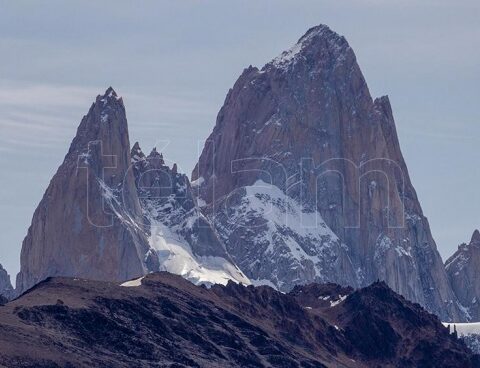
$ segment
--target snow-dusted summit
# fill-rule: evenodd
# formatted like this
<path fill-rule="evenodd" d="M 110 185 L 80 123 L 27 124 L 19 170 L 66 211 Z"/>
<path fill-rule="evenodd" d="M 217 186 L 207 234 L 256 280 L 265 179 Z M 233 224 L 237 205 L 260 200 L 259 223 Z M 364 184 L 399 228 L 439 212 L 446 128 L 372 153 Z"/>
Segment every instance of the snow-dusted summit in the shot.
<path fill-rule="evenodd" d="M 294 285 L 318 281 L 332 281 L 345 285 L 364 286 L 378 279 L 385 280 L 391 288 L 411 300 L 419 303 L 446 320 L 462 320 L 466 317 L 451 288 L 427 221 L 423 213 L 401 152 L 392 111 L 388 97 L 372 98 L 353 51 L 345 39 L 325 26 L 321 25 L 311 29 L 291 48 L 261 68 L 252 67 L 246 68 L 228 93 L 192 176 L 192 180 L 197 183 L 199 201 L 206 204 L 202 208 L 215 225 L 231 256 L 250 279 L 272 284 L 285 292 Z"/>

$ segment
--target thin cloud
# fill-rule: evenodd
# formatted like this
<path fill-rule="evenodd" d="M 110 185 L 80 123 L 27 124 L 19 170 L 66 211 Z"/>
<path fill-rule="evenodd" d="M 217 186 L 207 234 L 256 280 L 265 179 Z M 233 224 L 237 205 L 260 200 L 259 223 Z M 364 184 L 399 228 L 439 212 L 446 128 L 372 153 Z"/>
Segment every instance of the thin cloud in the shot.
<path fill-rule="evenodd" d="M 44 84 L 28 85 L 16 85 L 12 83 L 3 81 L 0 86 L 0 108 L 2 112 L 0 116 L 0 143 L 3 151 L 13 151 L 19 147 L 28 147 L 42 149 L 48 149 L 54 146 L 63 147 L 71 140 L 80 121 L 98 94 L 103 93 L 102 89 L 91 87 L 48 85 Z M 162 95 L 150 94 L 146 95 L 128 92 L 123 95 L 130 124 L 136 127 L 131 130 L 158 129 L 159 134 L 166 126 L 178 126 L 178 122 L 194 121 L 199 118 L 204 118 L 213 114 L 217 107 L 207 105 L 199 96 L 170 94 Z"/>

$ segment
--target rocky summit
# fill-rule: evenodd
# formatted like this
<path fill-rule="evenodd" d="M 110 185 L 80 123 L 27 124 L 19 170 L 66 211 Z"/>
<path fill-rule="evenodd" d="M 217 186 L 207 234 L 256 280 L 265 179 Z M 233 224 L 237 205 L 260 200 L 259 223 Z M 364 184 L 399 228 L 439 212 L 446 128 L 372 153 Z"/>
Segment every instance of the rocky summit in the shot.
<path fill-rule="evenodd" d="M 298 284 L 330 281 L 355 287 L 365 286 L 378 279 L 383 280 L 394 290 L 409 299 L 419 303 L 445 320 L 464 320 L 466 316 L 452 291 L 426 217 L 423 213 L 401 152 L 389 97 L 372 98 L 353 51 L 344 37 L 321 25 L 311 29 L 293 46 L 260 69 L 251 66 L 245 69 L 228 93 L 191 178 L 204 212 L 213 222 L 229 253 L 240 268 L 254 283 L 272 285 L 283 291 L 288 291 Z"/>
<path fill-rule="evenodd" d="M 206 367 L 341 367 L 345 368 L 398 367 L 420 367 L 469 368 L 478 367 L 479 359 L 434 316 L 390 290 L 383 282 L 356 291 L 333 284 L 298 286 L 290 293 L 284 294 L 266 286 L 248 287 L 230 282 L 226 286 L 216 285 L 209 289 L 203 286 L 196 286 L 180 277 L 167 273 L 154 273 L 123 284 L 69 278 L 51 278 L 41 283 L 17 299 L 0 308 L 0 365 L 7 367 L 33 367 L 37 368 L 64 367 Z"/>
<path fill-rule="evenodd" d="M 476 321 L 480 321 L 480 232 L 475 230 L 468 244 L 464 243 L 458 246 L 458 250 L 445 262 L 445 268 L 453 289 L 460 302 L 465 308 L 470 320 Z"/>
<path fill-rule="evenodd" d="M 21 270 L 17 277 L 17 291 L 23 292 L 49 276 L 71 276 L 89 278 L 99 280 L 123 280 L 141 276 L 147 272 L 144 262 L 144 256 L 149 248 L 144 232 L 140 226 L 142 213 L 135 186 L 133 172 L 129 170 L 130 162 L 129 138 L 125 108 L 122 100 L 110 87 L 103 95 L 99 95 L 86 116 L 84 116 L 78 128 L 77 133 L 63 162 L 52 179 L 40 203 L 34 213 L 31 225 L 22 245 L 21 258 Z"/>

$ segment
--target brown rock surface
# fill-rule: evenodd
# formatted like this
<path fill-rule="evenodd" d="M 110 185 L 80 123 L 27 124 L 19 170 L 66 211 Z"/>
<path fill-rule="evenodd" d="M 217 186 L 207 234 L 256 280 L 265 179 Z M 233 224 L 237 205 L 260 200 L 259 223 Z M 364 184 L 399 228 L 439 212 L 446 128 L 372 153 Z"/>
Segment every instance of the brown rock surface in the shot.
<path fill-rule="evenodd" d="M 160 367 L 189 367 L 222 368 L 226 367 L 359 368 L 437 367 L 450 368 L 477 368 L 480 362 L 468 348 L 445 328 L 436 317 L 391 291 L 383 282 L 356 291 L 331 285 L 310 285 L 299 287 L 287 295 L 268 287 L 245 287 L 232 282 L 225 286 L 216 285 L 210 289 L 193 285 L 180 277 L 166 273 L 155 273 L 130 283 L 130 288 L 112 283 L 66 278 L 53 278 L 41 283 L 17 299 L 0 308 L 0 365 L 11 368 L 96 367 L 135 368 Z"/>

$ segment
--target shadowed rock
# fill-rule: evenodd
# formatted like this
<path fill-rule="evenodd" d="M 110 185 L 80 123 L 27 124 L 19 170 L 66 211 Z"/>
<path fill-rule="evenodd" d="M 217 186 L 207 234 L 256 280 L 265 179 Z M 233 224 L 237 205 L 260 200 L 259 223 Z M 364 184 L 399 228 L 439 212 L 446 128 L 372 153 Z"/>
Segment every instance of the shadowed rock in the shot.
<path fill-rule="evenodd" d="M 419 306 L 411 303 L 393 292 L 383 283 L 377 283 L 364 289 L 354 291 L 333 285 L 310 285 L 297 287 L 293 293 L 283 294 L 269 287 L 247 287 L 230 282 L 227 286 L 216 285 L 210 289 L 193 285 L 180 277 L 166 273 L 156 273 L 123 285 L 133 285 L 128 287 L 112 283 L 63 278 L 48 279 L 14 301 L 0 308 L 0 365 L 11 367 L 164 367 L 334 367 L 357 368 L 386 367 L 420 367 L 469 368 L 477 367 L 480 361 L 432 315 Z M 310 299 L 328 296 L 337 302 L 322 306 L 310 305 Z"/>

